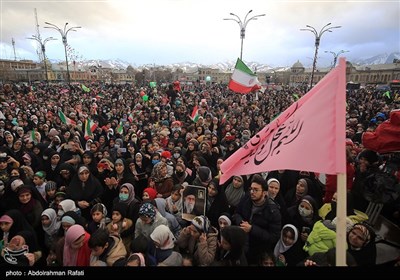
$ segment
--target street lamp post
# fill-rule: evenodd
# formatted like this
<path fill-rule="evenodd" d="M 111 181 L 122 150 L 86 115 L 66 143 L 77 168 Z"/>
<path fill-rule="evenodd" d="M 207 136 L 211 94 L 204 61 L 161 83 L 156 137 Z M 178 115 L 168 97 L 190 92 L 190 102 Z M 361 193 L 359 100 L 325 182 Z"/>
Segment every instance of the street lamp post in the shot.
<path fill-rule="evenodd" d="M 52 40 L 56 40 L 55 38 L 51 37 L 46 38 L 42 43 L 41 39 L 38 36 L 34 35 L 32 35 L 32 37 L 26 39 L 34 40 L 38 42 L 40 44 L 42 53 L 43 55 L 43 61 L 45 69 L 46 82 L 47 84 L 49 83 L 48 76 L 47 66 L 45 50 L 45 45 L 48 41 Z"/>
<path fill-rule="evenodd" d="M 306 25 L 307 28 L 299 29 L 302 31 L 308 31 L 312 32 L 315 36 L 315 51 L 313 63 L 312 73 L 311 75 L 310 88 L 312 88 L 313 84 L 313 80 L 316 67 L 318 51 L 319 46 L 321 37 L 325 32 L 332 32 L 332 29 L 339 28 L 341 28 L 341 26 L 339 26 L 327 27 L 331 25 L 331 23 L 327 23 L 318 33 L 317 30 L 315 28 L 309 25 Z"/>
<path fill-rule="evenodd" d="M 332 54 L 334 58 L 332 66 L 333 69 L 335 67 L 337 62 L 337 58 L 338 58 L 340 54 L 345 53 L 350 51 L 345 50 L 341 50 L 337 53 L 336 53 L 332 51 L 325 51 L 325 53 L 330 53 Z"/>
<path fill-rule="evenodd" d="M 47 22 L 44 23 L 50 26 L 46 26 L 43 28 L 48 28 L 57 30 L 61 35 L 62 37 L 62 41 L 64 45 L 65 56 L 67 71 L 67 81 L 69 86 L 70 84 L 70 77 L 68 61 L 67 52 L 67 36 L 69 31 L 77 31 L 76 28 L 81 28 L 80 26 L 74 27 L 69 27 L 71 28 L 67 29 L 68 22 L 64 24 L 64 29 L 61 29 L 57 26 L 51 23 Z"/>
<path fill-rule="evenodd" d="M 245 37 L 245 35 L 246 27 L 249 21 L 253 20 L 257 20 L 258 16 L 259 17 L 265 16 L 265 14 L 256 15 L 251 17 L 248 19 L 247 20 L 248 15 L 253 11 L 251 10 L 249 11 L 248 11 L 243 22 L 237 15 L 233 13 L 230 13 L 230 15 L 236 17 L 234 18 L 225 18 L 222 20 L 232 20 L 238 23 L 240 28 L 241 49 L 240 54 L 240 58 L 242 61 L 243 45 L 243 40 Z"/>

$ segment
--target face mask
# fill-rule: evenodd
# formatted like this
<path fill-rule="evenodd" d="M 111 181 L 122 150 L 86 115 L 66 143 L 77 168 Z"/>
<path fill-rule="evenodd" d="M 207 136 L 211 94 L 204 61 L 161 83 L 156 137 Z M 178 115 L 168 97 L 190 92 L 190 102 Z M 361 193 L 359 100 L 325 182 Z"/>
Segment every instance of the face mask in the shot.
<path fill-rule="evenodd" d="M 161 161 L 159 160 L 152 160 L 152 164 L 155 165 Z"/>
<path fill-rule="evenodd" d="M 174 153 L 173 155 L 175 159 L 179 158 L 180 154 L 178 153 Z"/>
<path fill-rule="evenodd" d="M 307 209 L 303 207 L 299 206 L 298 211 L 299 209 L 299 212 L 302 217 L 306 217 L 312 214 L 312 210 Z"/>
<path fill-rule="evenodd" d="M 43 158 L 44 160 L 48 160 L 48 156 L 43 156 Z"/>
<path fill-rule="evenodd" d="M 64 215 L 65 212 L 61 209 L 59 210 L 58 210 L 57 214 L 60 218 L 63 214 Z"/>
<path fill-rule="evenodd" d="M 136 142 L 137 141 L 137 137 L 132 137 L 132 139 L 131 137 L 132 141 Z"/>
<path fill-rule="evenodd" d="M 183 176 L 184 175 L 184 171 L 179 171 L 181 172 L 176 171 L 176 175 L 179 177 Z"/>
<path fill-rule="evenodd" d="M 126 201 L 128 199 L 129 195 L 129 194 L 120 193 L 119 195 L 119 199 L 122 201 Z"/>

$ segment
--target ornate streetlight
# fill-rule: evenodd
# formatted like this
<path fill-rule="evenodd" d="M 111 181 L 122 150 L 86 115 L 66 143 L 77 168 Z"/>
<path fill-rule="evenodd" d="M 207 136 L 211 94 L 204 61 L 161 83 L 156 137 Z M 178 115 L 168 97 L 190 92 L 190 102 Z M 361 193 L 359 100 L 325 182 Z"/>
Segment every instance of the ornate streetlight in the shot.
<path fill-rule="evenodd" d="M 69 27 L 71 28 L 67 29 L 68 22 L 64 24 L 64 29 L 61 29 L 57 26 L 51 23 L 47 22 L 44 23 L 50 26 L 44 26 L 44 28 L 48 28 L 57 30 L 61 35 L 62 37 L 62 41 L 64 45 L 65 56 L 67 71 L 67 81 L 69 86 L 70 84 L 70 77 L 68 61 L 67 52 L 67 36 L 69 31 L 77 31 L 76 28 L 81 28 L 80 26 L 76 27 Z"/>
<path fill-rule="evenodd" d="M 257 20 L 258 16 L 259 17 L 265 16 L 265 14 L 256 15 L 251 17 L 248 19 L 247 20 L 248 15 L 253 11 L 251 10 L 249 11 L 248 11 L 243 22 L 237 15 L 233 13 L 230 13 L 230 15 L 236 17 L 234 18 L 225 18 L 222 20 L 232 20 L 238 23 L 240 28 L 241 47 L 240 58 L 242 61 L 243 45 L 243 40 L 245 37 L 245 35 L 246 27 L 249 21 L 253 20 Z"/>
<path fill-rule="evenodd" d="M 37 41 L 40 44 L 42 53 L 43 55 L 43 61 L 45 69 L 46 83 L 48 84 L 49 82 L 48 77 L 47 64 L 45 50 L 45 45 L 48 41 L 53 40 L 57 40 L 56 38 L 50 37 L 46 38 L 42 43 L 41 39 L 38 36 L 34 35 L 30 36 L 32 37 L 26 38 L 28 39 Z"/>
<path fill-rule="evenodd" d="M 330 53 L 332 54 L 334 58 L 333 63 L 331 68 L 334 68 L 335 67 L 337 62 L 337 58 L 338 58 L 340 54 L 345 53 L 350 51 L 345 50 L 341 50 L 337 53 L 336 53 L 332 51 L 325 51 L 325 53 Z"/>
<path fill-rule="evenodd" d="M 321 37 L 325 32 L 332 32 L 332 29 L 339 28 L 341 28 L 341 26 L 339 26 L 327 27 L 331 25 L 331 23 L 327 23 L 318 33 L 317 30 L 315 28 L 309 25 L 306 25 L 307 28 L 301 29 L 299 30 L 304 31 L 308 31 L 312 32 L 315 36 L 315 52 L 314 56 L 312 72 L 310 84 L 310 88 L 312 88 L 313 84 L 313 80 L 316 67 L 318 51 L 319 46 Z"/>

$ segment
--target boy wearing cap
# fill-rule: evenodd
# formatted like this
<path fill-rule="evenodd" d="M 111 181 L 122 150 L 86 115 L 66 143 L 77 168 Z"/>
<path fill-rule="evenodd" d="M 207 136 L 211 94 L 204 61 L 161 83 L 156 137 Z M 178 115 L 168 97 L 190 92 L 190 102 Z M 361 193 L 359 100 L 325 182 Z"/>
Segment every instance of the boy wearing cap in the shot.
<path fill-rule="evenodd" d="M 205 266 L 209 265 L 214 261 L 217 247 L 218 230 L 210 225 L 209 219 L 205 215 L 195 216 L 194 218 L 189 226 L 184 228 L 181 232 L 178 238 L 177 243 L 181 251 L 193 255 L 196 262 L 198 266 Z"/>
<path fill-rule="evenodd" d="M 39 192 L 45 201 L 46 199 L 46 191 L 45 187 L 46 183 L 45 177 L 46 179 L 46 173 L 43 171 L 39 171 L 35 173 L 33 179 L 33 183 L 34 183 L 36 188 Z"/>

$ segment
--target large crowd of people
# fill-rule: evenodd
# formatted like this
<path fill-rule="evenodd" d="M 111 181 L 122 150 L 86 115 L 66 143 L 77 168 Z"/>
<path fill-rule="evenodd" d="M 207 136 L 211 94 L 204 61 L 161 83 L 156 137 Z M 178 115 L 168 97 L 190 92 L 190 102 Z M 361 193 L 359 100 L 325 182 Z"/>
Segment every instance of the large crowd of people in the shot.
<path fill-rule="evenodd" d="M 335 265 L 336 227 L 336 177 L 328 174 L 322 183 L 319 174 L 306 170 L 278 170 L 246 175 L 237 174 L 220 185 L 221 164 L 267 124 L 305 93 L 299 88 L 266 89 L 255 94 L 242 95 L 230 91 L 226 85 L 212 84 L 181 85 L 174 83 L 166 87 L 140 87 L 130 84 L 115 85 L 95 83 L 84 85 L 42 84 L 3 84 L 0 96 L 0 266 L 62 267 L 75 266 L 264 266 Z M 371 201 L 384 204 L 381 214 L 400 225 L 400 201 L 395 186 L 386 197 L 374 192 L 374 175 L 385 173 L 397 184 L 400 160 L 395 152 L 381 154 L 363 147 L 362 133 L 372 132 L 389 118 L 391 111 L 398 108 L 397 92 L 384 93 L 370 88 L 347 91 L 346 126 L 347 177 L 347 265 L 377 265 L 374 226 L 368 223 L 367 206 Z M 195 195 L 190 205 L 188 190 L 190 186 L 203 187 L 204 212 L 194 212 Z M 193 215 L 189 220 L 183 216 L 183 208 L 189 208 Z"/>

